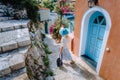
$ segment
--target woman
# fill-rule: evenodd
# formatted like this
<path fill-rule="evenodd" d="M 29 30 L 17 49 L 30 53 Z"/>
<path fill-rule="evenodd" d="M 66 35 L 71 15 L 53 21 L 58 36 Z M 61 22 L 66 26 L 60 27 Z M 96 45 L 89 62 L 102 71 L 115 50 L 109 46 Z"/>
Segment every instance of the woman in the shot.
<path fill-rule="evenodd" d="M 69 50 L 67 46 L 68 42 L 70 42 L 70 37 L 68 36 L 69 32 L 70 31 L 66 28 L 64 28 L 62 27 L 59 32 L 62 37 L 61 42 L 60 54 L 62 55 L 62 59 L 65 60 L 70 60 L 70 64 L 74 64 L 74 61 L 73 61 Z"/>

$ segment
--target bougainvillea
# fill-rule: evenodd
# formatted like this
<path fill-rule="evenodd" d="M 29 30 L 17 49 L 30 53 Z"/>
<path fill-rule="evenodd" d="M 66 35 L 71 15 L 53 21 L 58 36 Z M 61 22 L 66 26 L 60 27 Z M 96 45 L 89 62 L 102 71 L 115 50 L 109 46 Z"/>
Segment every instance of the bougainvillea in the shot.
<path fill-rule="evenodd" d="M 66 20 L 63 18 L 64 14 L 70 11 L 71 11 L 71 9 L 69 5 L 69 1 L 67 0 L 58 0 L 57 4 L 58 4 L 55 9 L 55 12 L 59 13 L 58 14 L 58 18 L 55 24 L 54 23 L 53 32 L 53 38 L 60 40 L 58 39 L 61 37 L 59 33 L 59 31 L 61 27 L 62 26 L 67 27 L 69 26 L 65 25 L 69 23 L 63 20 Z"/>
<path fill-rule="evenodd" d="M 53 30 L 55 26 L 53 23 L 50 27 L 50 34 L 53 34 Z"/>
<path fill-rule="evenodd" d="M 57 5 L 58 11 L 57 10 L 58 14 L 64 14 L 64 12 L 70 11 L 69 10 L 69 6 L 67 5 L 68 1 L 66 0 L 58 0 L 58 7 Z M 60 12 L 61 12 L 62 13 L 60 13 Z"/>

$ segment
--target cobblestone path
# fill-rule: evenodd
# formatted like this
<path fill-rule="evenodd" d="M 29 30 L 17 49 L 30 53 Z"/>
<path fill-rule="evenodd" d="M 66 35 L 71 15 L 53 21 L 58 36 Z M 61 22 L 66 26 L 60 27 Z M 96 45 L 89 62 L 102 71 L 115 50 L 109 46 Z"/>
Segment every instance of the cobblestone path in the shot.
<path fill-rule="evenodd" d="M 54 40 L 52 39 L 50 35 L 47 35 L 47 38 L 45 39 L 45 43 L 47 43 L 50 49 L 53 53 L 49 55 L 51 56 L 49 56 L 50 62 L 50 68 L 54 71 L 55 77 L 54 75 L 55 80 L 104 80 L 102 79 L 98 76 L 97 77 L 97 73 L 92 69 L 81 59 L 73 55 L 72 54 L 73 59 L 75 62 L 76 63 L 72 65 L 68 62 L 70 61 L 64 61 L 63 67 L 62 68 L 58 68 L 56 65 L 56 60 L 58 56 L 59 52 L 60 44 L 56 44 Z"/>

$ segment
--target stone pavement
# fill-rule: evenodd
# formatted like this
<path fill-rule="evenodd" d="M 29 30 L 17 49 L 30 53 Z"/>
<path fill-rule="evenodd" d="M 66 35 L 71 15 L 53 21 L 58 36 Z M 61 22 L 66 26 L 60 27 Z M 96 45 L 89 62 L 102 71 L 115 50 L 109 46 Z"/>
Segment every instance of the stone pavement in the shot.
<path fill-rule="evenodd" d="M 76 63 L 72 65 L 68 62 L 70 61 L 63 61 L 64 63 L 62 68 L 58 68 L 56 65 L 56 60 L 58 56 L 60 47 L 60 44 L 56 44 L 55 42 L 50 35 L 47 35 L 47 38 L 43 41 L 46 41 L 44 42 L 48 44 L 49 48 L 53 53 L 49 55 L 50 63 L 50 67 L 54 72 L 55 75 L 54 76 L 55 80 L 102 80 L 102 78 L 101 78 L 98 76 L 97 76 L 96 72 L 92 69 L 81 59 L 73 55 L 72 54 L 73 59 L 75 62 Z"/>

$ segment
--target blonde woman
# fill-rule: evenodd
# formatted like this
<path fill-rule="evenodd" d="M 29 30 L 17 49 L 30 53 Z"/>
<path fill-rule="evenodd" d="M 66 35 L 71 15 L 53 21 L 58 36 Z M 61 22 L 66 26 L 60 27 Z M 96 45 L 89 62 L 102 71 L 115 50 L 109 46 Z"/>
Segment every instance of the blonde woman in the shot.
<path fill-rule="evenodd" d="M 62 27 L 59 32 L 62 37 L 61 42 L 60 54 L 62 55 L 62 59 L 65 60 L 69 60 L 70 62 L 70 64 L 74 64 L 74 61 L 73 61 L 69 50 L 67 45 L 68 43 L 69 41 L 70 43 L 70 38 L 68 34 L 69 34 L 69 32 L 68 28 L 64 28 Z"/>

